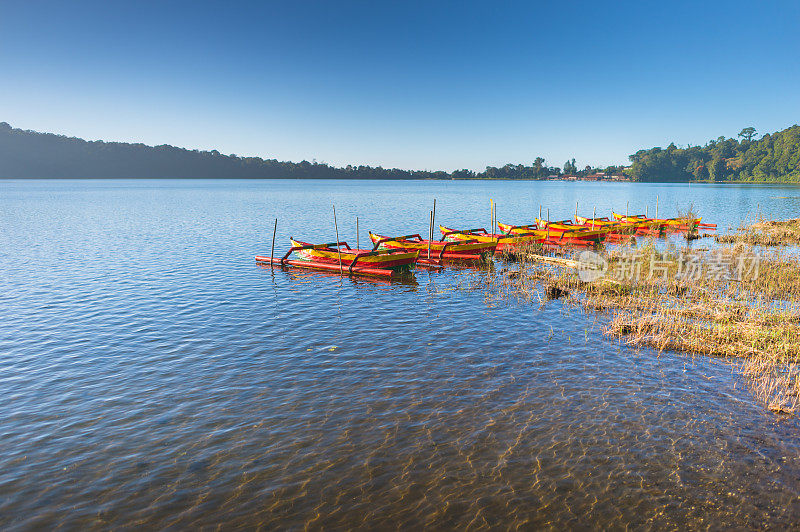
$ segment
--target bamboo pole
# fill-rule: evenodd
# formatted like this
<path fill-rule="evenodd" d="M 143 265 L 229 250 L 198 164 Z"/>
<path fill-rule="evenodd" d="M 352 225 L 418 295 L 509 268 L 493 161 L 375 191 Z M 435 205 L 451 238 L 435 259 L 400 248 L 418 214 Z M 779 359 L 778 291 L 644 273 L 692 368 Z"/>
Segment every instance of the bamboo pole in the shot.
<path fill-rule="evenodd" d="M 430 239 L 431 243 L 435 235 L 435 222 L 436 202 L 436 198 L 434 198 L 433 203 L 432 217 L 431 224 L 430 236 L 429 241 Z M 429 249 L 431 244 L 429 242 Z"/>
<path fill-rule="evenodd" d="M 547 208 L 547 218 L 546 231 L 547 229 L 546 237 L 549 241 L 550 221 L 550 210 L 551 209 Z"/>
<path fill-rule="evenodd" d="M 356 219 L 357 237 L 357 249 L 360 249 L 360 244 L 359 225 L 359 219 L 357 215 Z"/>
<path fill-rule="evenodd" d="M 578 220 L 578 203 L 576 200 L 575 217 L 575 221 L 577 224 Z"/>
<path fill-rule="evenodd" d="M 540 204 L 539 211 L 539 215 L 538 217 L 540 221 L 542 218 L 542 207 Z"/>
<path fill-rule="evenodd" d="M 270 264 L 271 268 L 273 268 L 274 254 L 275 236 L 276 238 L 277 223 L 278 219 L 276 217 L 275 221 L 273 233 L 272 245 L 271 249 Z"/>
<path fill-rule="evenodd" d="M 626 219 L 629 215 L 629 202 L 626 202 Z"/>
<path fill-rule="evenodd" d="M 595 225 L 596 213 L 596 205 L 593 210 L 592 226 L 592 230 L 594 230 Z"/>
<path fill-rule="evenodd" d="M 493 201 L 490 197 L 490 234 L 493 234 L 494 230 L 494 210 Z"/>
<path fill-rule="evenodd" d="M 659 215 L 659 198 L 657 194 L 656 203 L 656 219 L 658 219 Z"/>
<path fill-rule="evenodd" d="M 493 217 L 492 234 L 495 235 L 497 234 L 497 223 L 496 208 L 496 204 L 497 203 L 493 204 Z M 495 237 L 496 242 L 497 241 L 497 237 Z"/>
<path fill-rule="evenodd" d="M 340 270 L 340 275 L 343 275 L 343 270 L 341 258 L 341 252 L 339 244 L 338 226 L 336 218 L 335 204 L 333 207 L 333 214 L 335 227 L 337 247 L 337 252 Z"/>
<path fill-rule="evenodd" d="M 431 243 L 433 236 L 433 230 L 434 216 L 433 211 L 429 211 L 429 231 L 428 246 L 427 255 L 429 261 L 430 259 Z"/>

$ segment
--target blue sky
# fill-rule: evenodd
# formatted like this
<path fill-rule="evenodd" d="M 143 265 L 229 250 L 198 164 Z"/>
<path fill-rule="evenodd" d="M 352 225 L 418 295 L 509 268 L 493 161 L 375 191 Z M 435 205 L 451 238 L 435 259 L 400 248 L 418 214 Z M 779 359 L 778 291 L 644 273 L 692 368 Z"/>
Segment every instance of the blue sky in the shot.
<path fill-rule="evenodd" d="M 574 156 L 580 165 L 623 163 L 637 148 L 701 143 L 721 135 L 733 136 L 750 124 L 763 133 L 800 123 L 800 1 L 611 2 L 251 2 L 57 2 L 0 0 L 0 119 L 18 127 L 87 138 L 164 144 L 296 161 L 314 159 L 338 165 L 365 164 L 424 169 L 482 168 L 510 163 L 529 163 L 539 154 L 556 166 Z"/>

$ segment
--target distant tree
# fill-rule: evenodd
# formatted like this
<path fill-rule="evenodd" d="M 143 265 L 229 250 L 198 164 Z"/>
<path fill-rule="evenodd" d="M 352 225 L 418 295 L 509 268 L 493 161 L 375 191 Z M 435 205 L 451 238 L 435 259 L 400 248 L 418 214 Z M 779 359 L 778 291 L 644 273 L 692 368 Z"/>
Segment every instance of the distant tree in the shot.
<path fill-rule="evenodd" d="M 545 159 L 541 157 L 536 157 L 533 164 L 532 171 L 533 177 L 536 179 L 541 179 L 546 178 L 548 174 L 548 170 L 545 166 Z"/>
<path fill-rule="evenodd" d="M 756 133 L 756 129 L 753 127 L 747 127 L 743 129 L 742 129 L 738 136 L 742 138 L 748 142 L 748 144 Z"/>
<path fill-rule="evenodd" d="M 452 171 L 451 177 L 455 179 L 470 179 L 475 177 L 475 172 L 471 170 L 467 169 L 463 169 L 459 170 Z"/>

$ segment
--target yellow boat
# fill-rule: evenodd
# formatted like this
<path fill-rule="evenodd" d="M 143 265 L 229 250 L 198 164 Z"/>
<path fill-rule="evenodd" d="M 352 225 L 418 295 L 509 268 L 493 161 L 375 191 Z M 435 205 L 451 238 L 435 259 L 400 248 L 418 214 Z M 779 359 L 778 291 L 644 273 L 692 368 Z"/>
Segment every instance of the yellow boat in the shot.
<path fill-rule="evenodd" d="M 577 224 L 589 228 L 612 228 L 613 232 L 624 233 L 628 233 L 635 232 L 640 225 L 635 222 L 630 222 L 619 220 L 612 220 L 607 217 L 599 218 L 590 218 L 575 215 Z"/>
<path fill-rule="evenodd" d="M 650 227 L 679 226 L 694 224 L 696 225 L 701 223 L 702 218 L 695 218 L 691 220 L 687 217 L 683 217 L 664 219 L 650 218 L 644 215 L 625 215 L 612 212 L 614 219 L 619 221 L 637 223 Z"/>
<path fill-rule="evenodd" d="M 456 230 L 440 225 L 439 228 L 445 240 L 462 242 L 467 241 L 475 241 L 483 243 L 496 243 L 495 253 L 517 248 L 522 244 L 531 244 L 544 242 L 544 236 L 535 232 L 530 232 L 523 234 L 510 235 L 508 234 L 490 234 L 484 228 L 461 230 Z"/>
<path fill-rule="evenodd" d="M 570 220 L 551 222 L 537 218 L 536 223 L 547 231 L 570 231 L 574 237 L 597 242 L 601 242 L 614 229 L 610 227 L 603 227 L 594 229 L 588 228 L 582 225 L 577 225 Z"/>
<path fill-rule="evenodd" d="M 423 239 L 419 234 L 389 237 L 369 232 L 369 236 L 374 245 L 373 249 L 389 249 L 413 251 L 419 251 L 421 257 L 425 257 L 429 249 L 432 257 L 444 260 L 454 260 L 481 261 L 494 254 L 497 241 L 482 242 L 475 239 L 461 243 L 452 241 L 431 241 Z"/>
<path fill-rule="evenodd" d="M 313 246 L 307 243 L 291 239 L 292 248 L 300 248 L 293 252 L 301 259 L 338 265 L 341 256 L 341 264 L 346 267 L 356 262 L 361 268 L 394 269 L 407 269 L 416 262 L 419 255 L 418 251 L 406 252 L 402 250 L 368 250 L 352 249 L 345 243 L 333 243 Z"/>

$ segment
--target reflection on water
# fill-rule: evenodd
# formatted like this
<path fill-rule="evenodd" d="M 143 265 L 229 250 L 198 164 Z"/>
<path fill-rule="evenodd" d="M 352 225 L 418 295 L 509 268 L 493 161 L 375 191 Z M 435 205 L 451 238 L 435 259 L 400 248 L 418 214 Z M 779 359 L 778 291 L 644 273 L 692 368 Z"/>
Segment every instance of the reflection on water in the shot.
<path fill-rule="evenodd" d="M 510 218 L 523 220 L 542 196 L 568 214 L 576 194 L 608 199 L 589 186 L 561 185 L 561 201 L 550 183 L 322 183 L 314 193 L 306 182 L 167 182 L 5 182 L 0 202 L 0 420 L 0 524 L 3 528 L 248 526 L 287 528 L 550 526 L 745 527 L 794 525 L 800 512 L 800 442 L 797 419 L 778 419 L 755 402 L 724 361 L 632 350 L 602 337 L 592 317 L 550 301 L 544 307 L 487 305 L 480 293 L 453 289 L 478 273 L 470 271 L 418 272 L 414 283 L 393 283 L 257 267 L 251 256 L 269 248 L 267 221 L 277 212 L 281 234 L 324 239 L 328 205 L 336 200 L 337 211 L 374 221 L 375 229 L 409 233 L 408 219 L 424 220 L 429 196 L 456 225 L 475 225 L 475 206 L 489 190 Z M 739 216 L 769 205 L 766 196 L 795 196 L 794 190 L 686 187 L 628 190 L 629 185 L 614 189 L 618 196 L 660 196 L 661 205 L 688 194 L 708 220 L 737 225 Z M 399 190 L 409 205 L 396 205 Z"/>

